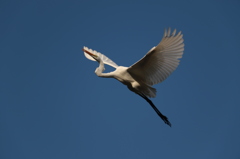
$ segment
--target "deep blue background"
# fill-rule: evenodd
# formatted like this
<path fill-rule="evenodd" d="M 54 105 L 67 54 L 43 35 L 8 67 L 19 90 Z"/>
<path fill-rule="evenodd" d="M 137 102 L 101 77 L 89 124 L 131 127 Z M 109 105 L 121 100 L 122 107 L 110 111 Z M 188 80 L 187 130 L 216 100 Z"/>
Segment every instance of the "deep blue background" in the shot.
<path fill-rule="evenodd" d="M 94 159 L 98 158 L 113 159 L 179 158 L 190 159 L 235 159 L 240 158 L 240 101 L 240 66 L 239 61 L 240 51 L 240 4 L 239 0 L 221 1 L 214 0 L 190 1 L 159 1 L 106 1 L 48 0 L 22 1 L 0 0 L 0 7 L 0 159 L 78 159 Z M 165 125 L 152 109 L 147 102 L 128 90 L 125 86 L 113 79 L 99 78 L 93 73 L 98 64 L 85 58 L 81 49 L 85 45 L 104 54 L 120 65 L 129 66 L 144 56 L 149 49 L 158 44 L 163 35 L 163 30 L 169 26 L 183 32 L 185 42 L 185 51 L 179 67 L 167 80 L 160 84 L 154 86 L 158 91 L 157 97 L 153 101 L 158 108 L 168 117 L 172 124 L 172 128 Z M 106 71 L 113 71 L 108 66 Z"/>

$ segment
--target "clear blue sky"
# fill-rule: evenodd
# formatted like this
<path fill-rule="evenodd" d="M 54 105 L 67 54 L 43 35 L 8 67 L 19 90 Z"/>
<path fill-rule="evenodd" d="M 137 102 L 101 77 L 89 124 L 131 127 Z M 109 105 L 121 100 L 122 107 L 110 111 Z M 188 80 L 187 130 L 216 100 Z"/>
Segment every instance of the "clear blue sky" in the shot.
<path fill-rule="evenodd" d="M 1 0 L 0 7 L 0 159 L 90 159 L 140 159 L 153 158 L 176 159 L 235 159 L 240 158 L 240 83 L 240 19 L 240 1 L 236 0 L 222 1 L 213 0 L 191 1 L 157 1 L 96 1 L 70 0 L 66 1 L 50 0 L 21 1 Z M 85 58 L 81 49 L 86 46 L 105 54 L 119 65 L 130 66 L 142 57 L 147 51 L 161 40 L 164 30 L 167 26 L 182 31 L 184 35 L 185 45 L 184 55 L 178 68 L 165 82 L 154 86 L 158 89 L 157 97 L 152 100 L 155 104 L 169 119 L 172 124 L 171 128 L 163 123 L 146 101 L 128 90 L 126 86 L 113 79 L 105 79 L 97 77 L 94 72 L 98 64 Z M 113 71 L 108 66 L 106 71 Z"/>

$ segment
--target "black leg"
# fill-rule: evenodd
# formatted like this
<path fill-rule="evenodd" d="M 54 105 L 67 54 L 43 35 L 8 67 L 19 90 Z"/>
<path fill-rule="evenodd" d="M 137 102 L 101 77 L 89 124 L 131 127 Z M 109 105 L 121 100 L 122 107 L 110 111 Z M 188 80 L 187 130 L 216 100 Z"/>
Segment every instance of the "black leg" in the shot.
<path fill-rule="evenodd" d="M 171 128 L 171 123 L 169 122 L 167 117 L 162 114 L 153 103 L 150 99 L 143 94 L 137 94 L 139 95 L 147 101 L 155 111 L 165 123 L 166 124 L 170 126 Z"/>

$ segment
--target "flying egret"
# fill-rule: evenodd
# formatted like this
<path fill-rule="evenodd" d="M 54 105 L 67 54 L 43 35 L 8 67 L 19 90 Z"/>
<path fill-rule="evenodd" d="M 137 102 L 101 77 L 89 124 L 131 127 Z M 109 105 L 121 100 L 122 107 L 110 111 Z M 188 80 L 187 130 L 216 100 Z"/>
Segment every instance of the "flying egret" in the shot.
<path fill-rule="evenodd" d="M 182 58 L 183 52 L 184 51 L 183 34 L 181 34 L 181 31 L 176 34 L 176 28 L 172 33 L 170 28 L 167 30 L 165 29 L 164 35 L 161 41 L 157 46 L 150 49 L 144 57 L 130 67 L 119 66 L 107 57 L 104 55 L 94 50 L 90 49 L 86 47 L 83 48 L 84 54 L 90 60 L 99 62 L 99 67 L 96 68 L 95 72 L 97 76 L 107 78 L 114 78 L 116 79 L 128 87 L 128 89 L 132 91 L 140 96 L 146 100 L 156 112 L 165 123 L 171 127 L 171 123 L 169 122 L 167 117 L 162 114 L 148 97 L 152 98 L 156 96 L 156 89 L 150 86 L 159 83 L 163 81 L 176 69 L 179 64 L 180 58 Z M 105 64 L 109 65 L 117 69 L 115 71 L 107 73 L 103 73 L 104 69 L 105 71 L 104 65 Z"/>

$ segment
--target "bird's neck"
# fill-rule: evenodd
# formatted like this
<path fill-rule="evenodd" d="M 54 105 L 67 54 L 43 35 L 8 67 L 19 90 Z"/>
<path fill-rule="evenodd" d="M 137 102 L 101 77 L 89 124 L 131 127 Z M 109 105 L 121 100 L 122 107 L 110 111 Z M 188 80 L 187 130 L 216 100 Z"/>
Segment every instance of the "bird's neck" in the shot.
<path fill-rule="evenodd" d="M 103 61 L 101 59 L 99 62 L 99 66 L 95 71 L 96 75 L 100 77 L 109 78 L 113 78 L 113 76 L 111 72 L 109 73 L 103 73 L 104 69 L 105 70 Z"/>

